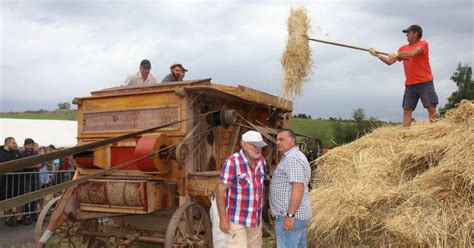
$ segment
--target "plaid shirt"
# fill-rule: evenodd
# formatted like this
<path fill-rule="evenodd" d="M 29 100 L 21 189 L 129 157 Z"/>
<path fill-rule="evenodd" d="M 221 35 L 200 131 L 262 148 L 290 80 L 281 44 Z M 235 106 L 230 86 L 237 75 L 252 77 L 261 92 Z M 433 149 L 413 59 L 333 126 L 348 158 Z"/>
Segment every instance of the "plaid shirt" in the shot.
<path fill-rule="evenodd" d="M 219 182 L 229 185 L 226 192 L 226 208 L 227 216 L 231 222 L 253 228 L 259 226 L 261 221 L 261 212 L 263 205 L 262 198 L 265 174 L 264 170 L 266 162 L 262 155 L 258 159 L 255 167 L 253 170 L 249 165 L 248 160 L 241 149 L 240 151 L 230 156 L 223 165 L 220 175 Z"/>
<path fill-rule="evenodd" d="M 292 188 L 291 183 L 304 183 L 304 188 L 303 199 L 295 215 L 296 219 L 306 220 L 311 218 L 312 213 L 308 195 L 308 185 L 311 175 L 311 171 L 308 160 L 298 147 L 294 147 L 286 152 L 275 170 L 271 179 L 270 188 L 270 206 L 272 215 L 286 216 L 289 206 Z"/>

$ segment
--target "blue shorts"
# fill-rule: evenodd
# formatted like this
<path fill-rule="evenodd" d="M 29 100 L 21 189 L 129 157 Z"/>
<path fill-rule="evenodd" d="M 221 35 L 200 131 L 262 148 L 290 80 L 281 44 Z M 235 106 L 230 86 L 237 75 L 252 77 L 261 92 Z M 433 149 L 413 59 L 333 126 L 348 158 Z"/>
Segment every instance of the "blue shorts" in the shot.
<path fill-rule="evenodd" d="M 435 91 L 433 81 L 429 81 L 427 82 L 411 85 L 405 87 L 405 91 L 402 106 L 404 110 L 415 110 L 418 101 L 420 98 L 422 103 L 425 108 L 432 107 L 436 107 L 438 103 L 438 97 Z"/>

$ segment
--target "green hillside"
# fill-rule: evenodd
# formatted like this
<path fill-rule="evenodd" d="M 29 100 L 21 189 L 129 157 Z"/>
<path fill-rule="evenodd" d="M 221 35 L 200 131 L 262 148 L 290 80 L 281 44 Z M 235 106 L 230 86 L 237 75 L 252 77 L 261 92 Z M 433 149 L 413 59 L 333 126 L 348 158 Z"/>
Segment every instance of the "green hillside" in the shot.
<path fill-rule="evenodd" d="M 39 110 L 35 111 L 17 112 L 0 113 L 0 118 L 24 119 L 35 119 L 56 120 L 77 120 L 77 111 L 75 110 L 62 110 L 52 111 Z"/>
<path fill-rule="evenodd" d="M 294 118 L 293 118 L 292 117 L 291 122 L 292 128 L 295 132 L 300 133 L 316 138 L 321 139 L 325 147 L 329 146 L 332 142 L 333 138 L 333 130 L 331 126 L 338 121 L 320 120 Z"/>

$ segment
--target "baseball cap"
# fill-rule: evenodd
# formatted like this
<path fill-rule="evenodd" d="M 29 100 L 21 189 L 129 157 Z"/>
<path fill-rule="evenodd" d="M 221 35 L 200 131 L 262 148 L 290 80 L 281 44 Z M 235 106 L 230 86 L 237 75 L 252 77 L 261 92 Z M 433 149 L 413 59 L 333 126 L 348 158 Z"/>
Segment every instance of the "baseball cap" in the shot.
<path fill-rule="evenodd" d="M 252 131 L 248 131 L 242 135 L 242 141 L 248 143 L 249 143 L 259 148 L 263 148 L 263 147 L 267 146 L 267 143 L 263 141 L 262 135 L 258 132 L 251 130 Z"/>
<path fill-rule="evenodd" d="M 188 70 L 184 68 L 182 64 L 176 63 L 175 63 L 170 66 L 171 71 L 174 67 L 178 66 L 182 68 L 186 73 Z"/>
<path fill-rule="evenodd" d="M 149 69 L 151 68 L 151 64 L 149 60 L 147 59 L 143 59 L 140 63 L 140 67 L 141 67 L 145 69 Z"/>
<path fill-rule="evenodd" d="M 411 31 L 416 31 L 420 34 L 424 33 L 423 32 L 422 28 L 420 28 L 422 27 L 416 24 L 414 24 L 412 25 L 407 28 L 401 31 L 404 33 L 407 33 Z"/>

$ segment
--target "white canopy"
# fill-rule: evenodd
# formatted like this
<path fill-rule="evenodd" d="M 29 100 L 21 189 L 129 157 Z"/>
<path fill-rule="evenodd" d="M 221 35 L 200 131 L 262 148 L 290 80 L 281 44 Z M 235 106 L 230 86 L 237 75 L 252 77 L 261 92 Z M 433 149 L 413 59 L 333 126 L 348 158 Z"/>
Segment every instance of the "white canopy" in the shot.
<path fill-rule="evenodd" d="M 49 120 L 14 119 L 0 118 L 0 145 L 3 145 L 3 140 L 7 137 L 13 137 L 19 146 L 23 146 L 24 140 L 27 138 L 31 138 L 41 146 L 46 146 L 52 144 L 58 148 L 61 147 L 71 147 L 76 145 L 77 141 L 76 139 L 77 135 L 77 121 Z"/>

